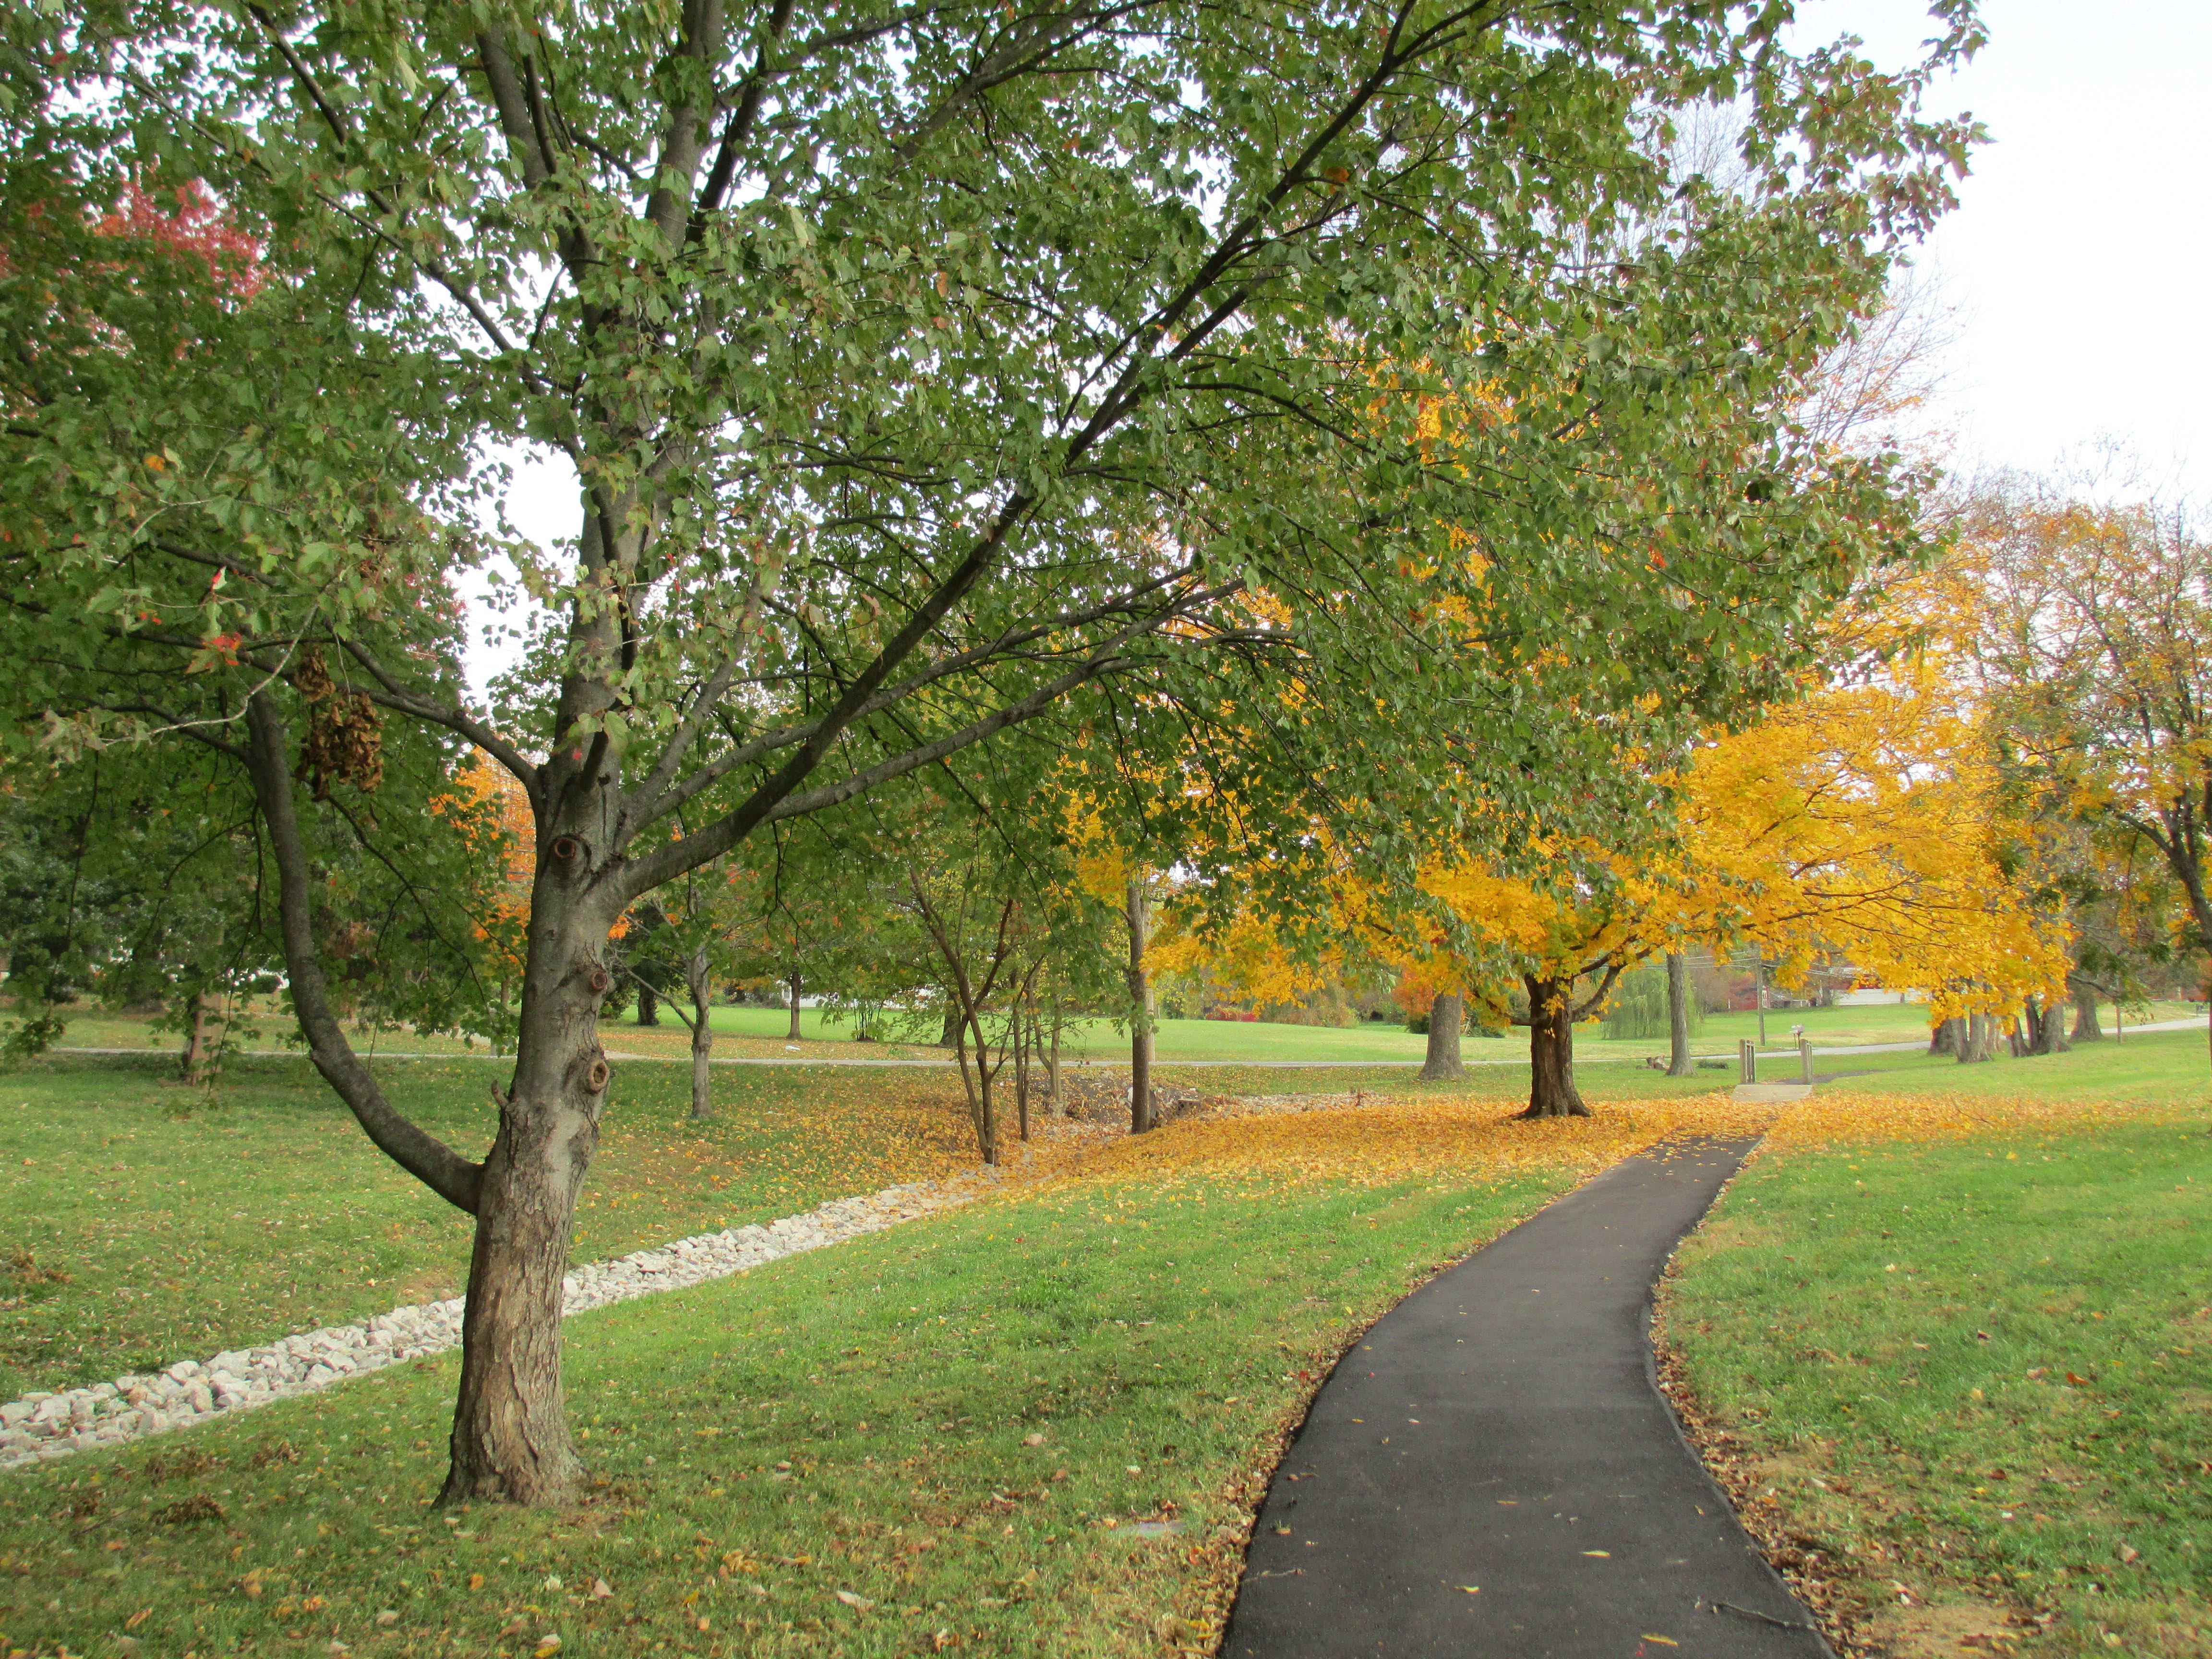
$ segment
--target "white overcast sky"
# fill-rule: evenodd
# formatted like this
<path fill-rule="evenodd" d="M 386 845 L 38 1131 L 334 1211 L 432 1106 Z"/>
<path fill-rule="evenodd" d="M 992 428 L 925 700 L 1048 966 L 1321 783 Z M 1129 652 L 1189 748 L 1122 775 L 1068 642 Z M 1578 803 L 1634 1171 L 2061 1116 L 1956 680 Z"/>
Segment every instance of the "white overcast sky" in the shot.
<path fill-rule="evenodd" d="M 2047 469 L 2110 439 L 2139 456 L 2148 480 L 2199 498 L 2212 498 L 2212 314 L 2207 314 L 2208 243 L 2212 241 L 2212 156 L 2208 156 L 2206 65 L 2212 61 L 2212 9 L 2199 0 L 2106 0 L 2098 6 L 2047 0 L 1983 0 L 1990 43 L 1934 94 L 1937 109 L 1972 112 L 1990 134 L 1959 191 L 1960 205 L 1936 232 L 1921 260 L 1957 308 L 1958 338 L 1946 362 L 1944 423 L 1959 439 L 1955 465 Z M 1877 64 L 1900 64 L 1931 32 L 1924 0 L 1809 0 L 1800 6 L 1799 41 L 1855 33 Z"/>
<path fill-rule="evenodd" d="M 1956 341 L 1948 354 L 1936 424 L 1956 437 L 1954 466 L 2053 469 L 2111 441 L 2140 458 L 2147 477 L 2167 489 L 2212 502 L 2212 320 L 2207 291 L 2212 239 L 2212 102 L 2203 85 L 2212 55 L 2212 8 L 2197 0 L 1984 0 L 1990 40 L 1972 63 L 1935 88 L 1936 109 L 1970 112 L 1987 125 L 1992 142 L 1978 152 L 1957 210 L 1938 230 L 1919 259 L 1955 310 Z M 1875 62 L 1889 68 L 1912 59 L 1932 31 L 1923 0 L 1802 0 L 1798 42 L 1857 33 Z M 574 533 L 575 485 L 565 465 L 524 467 L 508 507 L 518 526 L 540 541 Z M 479 647 L 471 665 L 478 684 L 507 653 Z"/>

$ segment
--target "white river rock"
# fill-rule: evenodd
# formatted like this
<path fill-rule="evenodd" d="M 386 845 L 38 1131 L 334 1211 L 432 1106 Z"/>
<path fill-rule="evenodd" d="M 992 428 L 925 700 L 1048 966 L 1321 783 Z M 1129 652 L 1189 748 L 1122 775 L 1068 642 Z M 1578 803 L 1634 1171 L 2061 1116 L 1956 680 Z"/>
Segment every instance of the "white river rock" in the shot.
<path fill-rule="evenodd" d="M 183 1428 L 342 1382 L 346 1378 L 441 1352 L 459 1344 L 463 1303 L 459 1297 L 379 1313 L 359 1325 L 328 1328 L 200 1360 L 184 1359 L 153 1375 L 127 1376 L 58 1393 L 36 1391 L 0 1406 L 0 1470 L 58 1458 L 76 1450 Z M 803 1214 L 685 1238 L 620 1258 L 577 1266 L 563 1278 L 564 1317 L 640 1296 L 697 1285 L 968 1202 L 1000 1178 L 997 1170 L 984 1170 L 978 1178 L 896 1186 L 874 1194 L 832 1200 Z"/>

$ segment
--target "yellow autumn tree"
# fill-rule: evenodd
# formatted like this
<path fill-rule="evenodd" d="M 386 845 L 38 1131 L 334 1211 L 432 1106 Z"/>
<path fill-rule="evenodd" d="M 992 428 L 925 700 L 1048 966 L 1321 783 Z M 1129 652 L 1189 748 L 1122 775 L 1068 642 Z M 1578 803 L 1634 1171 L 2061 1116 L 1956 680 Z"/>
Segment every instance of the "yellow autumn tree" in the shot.
<path fill-rule="evenodd" d="M 1948 647 L 1926 641 L 1872 672 L 1771 709 L 1759 726 L 1713 734 L 1670 774 L 1653 776 L 1655 812 L 1662 788 L 1674 800 L 1673 833 L 1656 851 L 1639 854 L 1582 839 L 1535 845 L 1545 867 L 1533 878 L 1504 874 L 1477 861 L 1439 857 L 1421 875 L 1423 894 L 1447 907 L 1460 927 L 1399 942 L 1412 995 L 1462 994 L 1485 1013 L 1530 1029 L 1531 1117 L 1585 1113 L 1572 1072 L 1572 1024 L 1601 1008 L 1620 975 L 1647 957 L 1688 941 L 1747 940 L 1776 960 L 1783 983 L 1798 981 L 1815 963 L 1841 959 L 1888 984 L 1925 988 L 1936 1016 L 2010 1014 L 2028 999 L 2063 994 L 2067 922 L 2020 872 L 2033 828 L 2009 808 L 1984 714 Z M 1906 626 L 1910 606 L 1883 626 Z"/>

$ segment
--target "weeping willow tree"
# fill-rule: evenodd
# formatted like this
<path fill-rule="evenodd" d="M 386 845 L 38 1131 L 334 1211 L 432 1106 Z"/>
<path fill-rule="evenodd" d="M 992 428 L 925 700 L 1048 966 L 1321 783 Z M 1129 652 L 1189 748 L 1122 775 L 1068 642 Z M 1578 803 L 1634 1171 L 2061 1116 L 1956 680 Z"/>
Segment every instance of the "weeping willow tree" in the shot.
<path fill-rule="evenodd" d="M 1654 963 L 1624 974 L 1614 988 L 1612 1000 L 1604 1019 L 1604 1035 L 1610 1039 L 1638 1040 L 1668 1037 L 1670 1034 L 1667 975 L 1663 966 Z M 1693 1033 L 1701 1028 L 1703 1017 L 1698 997 L 1693 995 L 1685 1000 L 1689 1027 Z"/>

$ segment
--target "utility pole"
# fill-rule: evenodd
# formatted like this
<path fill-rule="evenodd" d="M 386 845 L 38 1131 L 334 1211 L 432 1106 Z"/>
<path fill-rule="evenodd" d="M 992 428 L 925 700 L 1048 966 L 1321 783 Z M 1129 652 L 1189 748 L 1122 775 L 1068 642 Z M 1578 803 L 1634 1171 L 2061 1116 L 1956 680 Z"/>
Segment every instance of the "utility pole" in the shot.
<path fill-rule="evenodd" d="M 1765 1048 L 1767 1041 L 1765 1018 L 1767 1006 L 1767 994 L 1762 949 L 1755 957 L 1755 981 L 1758 1020 L 1758 1044 L 1762 1050 Z"/>

